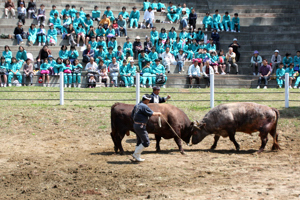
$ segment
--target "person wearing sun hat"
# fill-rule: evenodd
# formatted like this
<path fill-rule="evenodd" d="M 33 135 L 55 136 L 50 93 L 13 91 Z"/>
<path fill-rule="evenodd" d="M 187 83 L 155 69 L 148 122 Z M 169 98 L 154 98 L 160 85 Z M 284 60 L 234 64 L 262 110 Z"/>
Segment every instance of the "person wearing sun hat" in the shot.
<path fill-rule="evenodd" d="M 252 57 L 251 58 L 251 65 L 253 72 L 254 77 L 256 74 L 259 75 L 258 71 L 261 65 L 262 61 L 262 57 L 260 56 L 258 51 L 256 50 L 255 50 Z"/>

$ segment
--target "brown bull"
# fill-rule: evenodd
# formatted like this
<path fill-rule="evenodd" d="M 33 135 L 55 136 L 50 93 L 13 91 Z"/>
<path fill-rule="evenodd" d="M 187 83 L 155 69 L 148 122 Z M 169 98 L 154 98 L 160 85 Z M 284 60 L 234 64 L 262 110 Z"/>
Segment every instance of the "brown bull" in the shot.
<path fill-rule="evenodd" d="M 214 143 L 210 149 L 215 149 L 220 136 L 227 137 L 229 136 L 230 139 L 234 144 L 238 151 L 240 147 L 235 138 L 235 132 L 242 132 L 250 134 L 259 131 L 261 139 L 261 146 L 259 150 L 259 153 L 263 151 L 267 143 L 268 139 L 268 132 L 273 138 L 273 143 L 272 150 L 276 150 L 280 149 L 278 142 L 278 135 L 276 131 L 279 116 L 279 112 L 276 108 L 271 108 L 267 106 L 254 103 L 231 103 L 220 105 L 210 110 L 204 117 L 201 122 L 196 125 L 199 130 L 192 138 L 192 143 L 197 144 L 203 140 L 207 135 L 211 134 L 215 134 Z"/>
<path fill-rule="evenodd" d="M 194 127 L 194 123 L 190 121 L 186 114 L 181 110 L 174 106 L 169 104 L 149 104 L 150 109 L 155 112 L 161 112 L 163 116 L 161 118 L 161 128 L 159 125 L 159 120 L 157 116 L 152 116 L 149 120 L 147 124 L 147 131 L 150 133 L 155 134 L 156 142 L 157 140 L 156 147 L 157 151 L 161 150 L 159 144 L 162 136 L 165 139 L 169 139 L 173 138 L 178 146 L 181 153 L 184 153 L 182 146 L 181 140 L 177 137 L 163 118 L 164 117 L 182 140 L 188 144 L 193 133 L 198 131 Z M 133 121 L 131 115 L 134 105 L 119 103 L 115 103 L 111 108 L 111 127 L 112 129 L 111 136 L 114 143 L 114 149 L 117 154 L 119 150 L 121 154 L 125 154 L 121 143 L 123 138 L 124 138 L 125 134 L 129 135 L 129 131 L 134 132 L 133 127 Z"/>

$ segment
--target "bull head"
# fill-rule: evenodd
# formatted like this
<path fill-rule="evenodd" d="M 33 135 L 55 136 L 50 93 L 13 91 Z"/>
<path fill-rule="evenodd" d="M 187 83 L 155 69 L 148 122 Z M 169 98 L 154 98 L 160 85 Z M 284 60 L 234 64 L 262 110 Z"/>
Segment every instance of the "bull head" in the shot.
<path fill-rule="evenodd" d="M 195 128 L 200 130 L 206 126 L 206 123 L 201 123 L 203 122 L 200 123 L 197 119 L 195 123 L 194 121 L 193 124 Z"/>
<path fill-rule="evenodd" d="M 195 128 L 195 130 L 193 132 L 192 140 L 192 144 L 198 144 L 200 142 L 209 134 L 205 128 L 206 124 L 207 123 L 201 122 L 195 121 L 197 122 L 193 122 L 193 128 Z"/>

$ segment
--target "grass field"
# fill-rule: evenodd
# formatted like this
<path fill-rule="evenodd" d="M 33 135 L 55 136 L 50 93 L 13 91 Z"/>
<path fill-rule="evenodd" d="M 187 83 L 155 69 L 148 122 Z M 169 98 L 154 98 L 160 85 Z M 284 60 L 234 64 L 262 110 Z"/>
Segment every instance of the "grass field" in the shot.
<path fill-rule="evenodd" d="M 135 88 L 105 88 L 87 89 L 67 88 L 65 94 L 65 101 L 64 107 L 59 105 L 59 88 L 25 87 L 0 88 L 0 99 L 19 99 L 15 100 L 0 101 L 0 128 L 1 132 L 0 159 L 0 199 L 147 199 L 264 199 L 298 199 L 300 194 L 299 186 L 300 174 L 299 168 L 300 160 L 300 90 L 291 90 L 290 99 L 290 108 L 284 108 L 284 101 L 275 100 L 284 100 L 284 90 L 270 89 L 266 90 L 246 89 L 215 89 L 215 105 L 226 102 L 255 100 L 259 103 L 274 107 L 279 109 L 281 117 L 278 124 L 279 141 L 282 151 L 274 152 L 270 151 L 272 139 L 269 140 L 266 151 L 261 154 L 256 153 L 260 145 L 260 140 L 256 132 L 251 136 L 241 133 L 237 134 L 237 140 L 241 147 L 241 152 L 236 152 L 233 145 L 228 138 L 221 139 L 215 152 L 208 150 L 214 141 L 212 136 L 207 137 L 202 143 L 191 147 L 183 146 L 188 156 L 182 156 L 173 140 L 162 140 L 161 145 L 162 152 L 155 153 L 155 142 L 151 136 L 152 143 L 142 155 L 147 161 L 138 165 L 130 162 L 129 158 L 134 148 L 135 135 L 126 136 L 122 142 L 127 155 L 122 156 L 114 154 L 112 141 L 110 137 L 110 107 L 118 100 L 133 100 L 124 103 L 135 103 Z M 209 97 L 209 89 L 168 89 L 162 89 L 162 95 L 171 94 L 173 100 L 167 102 L 182 109 L 191 120 L 199 120 L 210 110 L 209 105 Z M 151 89 L 141 89 L 141 94 L 151 93 Z M 32 100 L 34 99 L 54 99 L 52 100 Z M 95 101 L 100 99 L 109 101 Z M 81 99 L 86 101 L 75 101 Z"/>

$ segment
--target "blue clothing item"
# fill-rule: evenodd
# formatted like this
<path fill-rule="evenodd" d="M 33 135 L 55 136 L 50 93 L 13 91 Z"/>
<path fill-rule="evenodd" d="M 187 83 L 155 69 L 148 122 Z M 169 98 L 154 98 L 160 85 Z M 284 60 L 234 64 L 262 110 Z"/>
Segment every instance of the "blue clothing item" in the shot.
<path fill-rule="evenodd" d="M 293 64 L 293 60 L 292 57 L 287 58 L 286 55 L 283 59 L 282 64 L 283 62 L 284 66 L 285 68 L 287 64 L 289 67 L 292 62 Z"/>
<path fill-rule="evenodd" d="M 221 31 L 222 29 L 223 31 L 223 24 L 221 22 L 221 15 L 219 14 L 214 14 L 213 17 L 213 27 L 211 28 L 214 28 L 219 29 L 219 26 Z"/>
<path fill-rule="evenodd" d="M 77 27 L 75 30 L 75 32 L 77 35 L 81 33 L 85 35 L 86 35 L 86 32 L 84 28 Z"/>
<path fill-rule="evenodd" d="M 164 3 L 159 2 L 158 5 L 158 10 L 159 10 L 163 9 L 161 8 L 166 9 L 166 7 Z"/>
<path fill-rule="evenodd" d="M 176 41 L 177 34 L 174 30 L 173 33 L 171 30 L 168 35 L 168 36 L 172 43 L 175 41 Z"/>
<path fill-rule="evenodd" d="M 77 50 L 73 50 L 73 52 L 71 49 L 69 52 L 68 50 L 68 55 L 69 59 L 77 59 L 79 56 L 79 54 Z"/>
<path fill-rule="evenodd" d="M 101 11 L 97 10 L 93 10 L 92 13 L 92 18 L 100 18 L 101 14 Z"/>
<path fill-rule="evenodd" d="M 153 52 L 151 51 L 148 55 L 148 56 L 150 60 L 150 61 L 155 62 L 156 59 L 158 59 L 158 53 L 157 52 Z"/>
<path fill-rule="evenodd" d="M 199 47 L 197 43 L 193 43 L 189 45 L 189 50 L 191 50 L 195 53 L 198 51 Z"/>
<path fill-rule="evenodd" d="M 71 18 L 75 18 L 76 16 L 77 11 L 78 12 L 75 8 L 71 8 L 73 9 L 70 9 L 70 14 Z"/>
<path fill-rule="evenodd" d="M 106 56 L 106 52 L 104 50 L 100 51 L 99 50 L 95 52 L 94 56 L 96 63 L 99 63 L 100 60 L 104 60 Z"/>
<path fill-rule="evenodd" d="M 173 41 L 172 48 L 173 46 L 173 51 L 175 55 L 179 52 L 180 49 L 182 49 L 182 43 L 180 40 L 177 44 L 176 40 L 174 43 Z"/>
<path fill-rule="evenodd" d="M 232 18 L 231 26 L 231 30 L 235 30 L 235 26 L 237 26 L 237 31 L 240 31 L 240 22 L 239 24 L 240 20 L 237 16 L 237 18 L 235 17 Z"/>
<path fill-rule="evenodd" d="M 180 40 L 185 40 L 185 42 L 188 38 L 188 34 L 185 30 L 184 33 L 182 30 L 179 35 Z"/>
<path fill-rule="evenodd" d="M 86 13 L 84 11 L 80 11 L 79 13 L 80 15 L 78 16 L 84 20 L 86 19 Z"/>
<path fill-rule="evenodd" d="M 79 23 L 82 23 L 80 24 L 84 25 L 84 21 L 80 16 L 79 18 L 75 17 L 75 19 L 73 21 L 73 26 L 75 30 L 75 32 L 77 28 Z"/>
<path fill-rule="evenodd" d="M 293 68 L 291 70 L 290 66 L 289 68 L 285 69 L 285 73 L 288 73 L 289 75 L 289 77 L 294 77 L 294 74 L 295 72 Z"/>
<path fill-rule="evenodd" d="M 50 12 L 50 19 L 55 17 L 54 16 L 56 13 L 59 18 L 59 12 L 55 9 L 54 11 L 53 8 Z"/>
<path fill-rule="evenodd" d="M 153 76 L 152 68 L 150 67 L 144 67 L 142 70 L 143 75 L 141 77 L 141 83 L 142 85 L 146 85 L 148 79 L 148 81 L 149 86 L 152 86 L 152 82 Z"/>
<path fill-rule="evenodd" d="M 203 39 L 204 39 L 204 33 L 202 31 L 198 31 L 196 35 L 196 39 L 198 42 Z"/>
<path fill-rule="evenodd" d="M 122 15 L 123 17 L 123 19 L 125 19 L 129 18 L 129 13 L 125 11 L 126 12 L 121 11 L 118 15 L 118 16 Z"/>
<path fill-rule="evenodd" d="M 137 66 L 133 65 L 132 67 L 130 64 L 128 64 L 126 70 L 127 78 L 127 82 L 129 86 L 133 86 L 134 84 L 134 78 L 136 75 L 136 70 Z"/>
<path fill-rule="evenodd" d="M 211 16 L 206 16 L 202 19 L 204 20 L 202 21 L 205 27 L 206 30 L 209 24 L 213 29 L 213 20 Z"/>
<path fill-rule="evenodd" d="M 92 49 L 95 51 L 96 51 L 97 47 L 97 41 L 89 41 L 88 43 L 90 44 Z"/>
<path fill-rule="evenodd" d="M 133 26 L 134 23 L 135 27 L 138 27 L 138 24 L 140 16 L 140 12 L 138 10 L 136 11 L 131 11 L 129 18 L 130 22 L 130 28 L 134 27 Z"/>
<path fill-rule="evenodd" d="M 179 19 L 179 15 L 178 14 L 174 14 L 168 13 L 167 15 L 168 19 L 174 23 L 175 21 Z"/>
<path fill-rule="evenodd" d="M 11 63 L 12 53 L 11 51 L 3 51 L 2 55 L 5 59 L 6 63 L 10 64 Z"/>
<path fill-rule="evenodd" d="M 104 51 L 106 52 L 107 50 L 107 46 L 105 41 L 99 41 L 97 45 L 100 46 L 102 46 Z"/>
<path fill-rule="evenodd" d="M 159 38 L 159 35 L 157 31 L 151 31 L 150 34 L 150 41 L 154 44 L 156 40 L 160 39 Z"/>
<path fill-rule="evenodd" d="M 188 39 L 192 40 L 197 38 L 197 36 L 195 32 L 189 32 L 188 35 Z"/>
<path fill-rule="evenodd" d="M 170 12 L 172 14 L 171 8 L 172 9 L 174 9 L 172 10 L 176 12 L 177 9 L 175 5 L 171 6 L 168 6 L 167 10 L 169 14 Z"/>
<path fill-rule="evenodd" d="M 22 76 L 20 72 L 18 70 L 18 73 L 17 71 L 15 75 L 13 72 L 9 72 L 8 77 L 8 84 L 11 84 L 11 81 L 14 75 L 16 76 L 20 84 L 21 82 L 22 84 Z"/>
<path fill-rule="evenodd" d="M 5 62 L 4 63 L 0 63 L 0 69 L 6 69 L 6 73 L 9 69 L 9 64 Z"/>
<path fill-rule="evenodd" d="M 112 11 L 110 10 L 111 11 L 106 10 L 104 13 L 109 19 L 110 17 L 110 21 L 113 22 L 114 18 L 115 19 Z"/>
<path fill-rule="evenodd" d="M 131 116 L 134 122 L 142 123 L 146 124 L 151 116 L 153 115 L 153 111 L 145 104 L 142 102 L 139 103 L 139 104 L 135 106 L 132 112 Z"/>
<path fill-rule="evenodd" d="M 55 29 L 57 28 L 61 30 L 62 32 L 61 20 L 58 18 L 52 18 L 48 21 L 51 21 L 49 22 L 53 24 Z"/>
<path fill-rule="evenodd" d="M 151 61 L 147 54 L 146 55 L 145 53 L 143 58 L 141 54 L 139 54 L 138 57 L 138 61 L 139 69 L 142 69 L 143 67 L 143 63 L 145 66 L 146 62 L 150 62 Z"/>
<path fill-rule="evenodd" d="M 23 52 L 19 51 L 17 52 L 16 57 L 17 61 L 21 61 L 19 60 L 26 61 L 27 59 L 27 54 L 26 50 L 21 51 Z"/>
<path fill-rule="evenodd" d="M 153 10 L 158 9 L 158 4 L 157 3 L 153 3 L 152 2 L 151 7 Z"/>
<path fill-rule="evenodd" d="M 110 34 L 114 36 L 115 36 L 115 30 L 113 29 L 109 30 L 111 29 L 107 29 L 106 32 L 106 36 L 108 36 Z"/>
<path fill-rule="evenodd" d="M 54 66 L 54 73 L 57 74 L 63 71 L 63 68 L 66 66 L 62 63 L 56 63 Z"/>
<path fill-rule="evenodd" d="M 149 10 L 147 9 L 150 7 L 151 3 L 149 2 L 144 2 L 143 5 L 143 11 Z"/>
<path fill-rule="evenodd" d="M 54 60 L 50 61 L 49 57 L 48 60 L 49 65 L 50 63 L 50 67 L 54 68 L 55 64 L 56 66 L 56 61 Z"/>
<path fill-rule="evenodd" d="M 225 14 L 223 17 L 222 23 L 226 31 L 230 30 L 228 29 L 231 28 L 231 20 L 230 15 L 226 16 Z"/>
<path fill-rule="evenodd" d="M 28 41 L 33 43 L 33 45 L 36 41 L 37 37 L 37 29 L 35 28 L 33 29 L 29 28 L 28 35 L 29 33 L 28 37 Z"/>
<path fill-rule="evenodd" d="M 59 57 L 62 59 L 68 59 L 68 50 L 62 51 L 64 50 L 60 50 L 59 53 Z"/>
<path fill-rule="evenodd" d="M 97 27 L 96 32 L 97 37 L 104 36 L 105 36 L 106 32 L 107 31 L 103 28 L 100 29 L 98 28 Z"/>
<path fill-rule="evenodd" d="M 177 7 L 176 12 L 176 13 L 179 17 L 182 13 L 182 9 L 184 8 L 180 7 Z"/>
<path fill-rule="evenodd" d="M 159 33 L 159 38 L 163 40 L 166 40 L 168 37 L 167 33 Z"/>
<path fill-rule="evenodd" d="M 153 72 L 152 81 L 153 85 L 157 84 L 156 83 L 156 75 L 163 74 L 165 78 L 165 83 L 163 83 L 164 86 L 167 80 L 167 76 L 165 74 L 165 67 L 161 64 L 160 64 L 157 66 L 155 62 L 153 65 L 152 63 L 152 74 Z"/>
<path fill-rule="evenodd" d="M 87 29 L 87 33 L 90 29 L 90 26 L 93 26 L 93 20 L 91 19 L 86 19 L 84 20 L 86 31 Z"/>
<path fill-rule="evenodd" d="M 76 81 L 79 85 L 81 82 L 81 72 L 83 68 L 81 64 L 76 64 L 78 65 L 73 65 L 72 68 L 73 75 L 72 80 L 73 83 L 76 83 Z"/>
<path fill-rule="evenodd" d="M 21 61 L 14 63 L 10 63 L 8 71 L 13 72 L 21 71 L 20 70 L 24 62 L 22 61 Z"/>
<path fill-rule="evenodd" d="M 164 52 L 164 44 L 162 43 L 158 43 L 157 41 L 156 46 L 156 51 L 159 55 L 160 54 Z"/>
<path fill-rule="evenodd" d="M 41 63 L 40 70 L 47 70 L 52 66 L 48 63 L 43 63 L 42 65 Z"/>
<path fill-rule="evenodd" d="M 56 44 L 57 44 L 57 30 L 55 29 L 51 29 L 53 30 L 49 29 L 48 31 L 48 35 L 47 40 L 49 45 L 51 37 L 54 39 Z"/>
<path fill-rule="evenodd" d="M 214 44 L 211 45 L 209 42 L 206 47 L 207 51 L 216 51 L 216 45 Z"/>
<path fill-rule="evenodd" d="M 69 16 L 71 15 L 71 10 L 70 9 L 68 10 L 64 9 L 61 11 L 61 15 L 67 14 L 65 15 Z"/>

